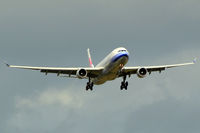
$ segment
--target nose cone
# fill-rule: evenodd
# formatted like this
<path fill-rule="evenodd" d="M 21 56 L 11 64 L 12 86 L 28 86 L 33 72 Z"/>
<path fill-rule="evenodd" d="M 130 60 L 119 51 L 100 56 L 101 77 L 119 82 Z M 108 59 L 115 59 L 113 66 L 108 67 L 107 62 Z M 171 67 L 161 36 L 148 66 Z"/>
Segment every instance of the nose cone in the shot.
<path fill-rule="evenodd" d="M 120 48 L 117 48 L 114 50 L 113 51 L 114 54 L 122 54 L 127 56 L 128 57 L 129 57 L 129 53 L 127 49 L 123 47 L 118 47 Z"/>
<path fill-rule="evenodd" d="M 115 62 L 120 59 L 127 59 L 128 60 L 129 59 L 129 55 L 128 51 L 124 49 L 120 49 L 120 51 L 118 51 L 114 56 L 113 55 L 112 62 Z"/>
<path fill-rule="evenodd" d="M 129 53 L 127 49 L 124 48 L 124 51 L 122 53 L 126 54 L 129 58 Z"/>
<path fill-rule="evenodd" d="M 129 57 L 129 53 L 128 50 L 125 49 L 128 55 Z"/>

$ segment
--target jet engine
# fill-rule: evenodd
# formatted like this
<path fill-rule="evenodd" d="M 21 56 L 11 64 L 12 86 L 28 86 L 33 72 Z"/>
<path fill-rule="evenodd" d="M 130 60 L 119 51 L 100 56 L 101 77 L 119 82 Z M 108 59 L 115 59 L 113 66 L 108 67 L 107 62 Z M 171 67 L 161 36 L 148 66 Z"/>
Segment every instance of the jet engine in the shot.
<path fill-rule="evenodd" d="M 147 74 L 148 70 L 145 68 L 139 68 L 137 71 L 137 76 L 140 78 L 144 78 Z"/>
<path fill-rule="evenodd" d="M 81 68 L 81 69 L 78 70 L 76 74 L 76 76 L 80 79 L 86 78 L 87 76 L 87 71 L 86 70 Z"/>

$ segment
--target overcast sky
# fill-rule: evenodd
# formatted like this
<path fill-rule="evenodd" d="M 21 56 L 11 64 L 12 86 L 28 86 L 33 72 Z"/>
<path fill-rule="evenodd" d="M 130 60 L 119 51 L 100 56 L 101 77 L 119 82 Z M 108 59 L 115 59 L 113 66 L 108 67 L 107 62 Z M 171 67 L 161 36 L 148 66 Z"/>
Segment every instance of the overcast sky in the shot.
<path fill-rule="evenodd" d="M 127 48 L 130 53 L 130 58 L 127 66 L 148 65 L 157 65 L 179 63 L 191 61 L 195 57 L 200 58 L 200 0 L 97 0 L 99 1 L 90 0 L 1 0 L 0 5 L 0 59 L 16 65 L 49 66 L 71 67 L 82 66 L 88 66 L 88 62 L 86 49 L 90 47 L 94 64 L 96 64 L 115 48 L 121 46 Z M 95 86 L 93 91 L 85 92 L 85 87 L 87 80 L 61 78 L 51 74 L 47 76 L 36 71 L 31 71 L 14 69 L 10 69 L 2 64 L 0 66 L 0 133 L 7 133 L 76 133 L 80 132 L 89 133 L 100 133 L 104 132 L 115 133 L 128 133 L 132 132 L 137 133 L 178 133 L 200 133 L 200 108 L 199 61 L 196 65 L 177 68 L 169 69 L 160 74 L 155 72 L 143 79 L 139 79 L 134 74 L 129 80 L 129 86 L 128 91 L 120 91 L 120 83 L 122 79 L 118 79 L 100 86 Z"/>

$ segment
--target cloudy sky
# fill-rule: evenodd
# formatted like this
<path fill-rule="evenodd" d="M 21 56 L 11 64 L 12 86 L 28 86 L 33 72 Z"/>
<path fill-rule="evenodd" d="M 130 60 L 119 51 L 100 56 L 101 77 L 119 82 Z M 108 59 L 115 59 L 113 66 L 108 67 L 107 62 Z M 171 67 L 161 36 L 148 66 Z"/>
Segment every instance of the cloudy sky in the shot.
<path fill-rule="evenodd" d="M 1 0 L 0 5 L 0 61 L 5 60 L 12 64 L 21 65 L 44 66 L 77 67 L 75 66 L 88 66 L 86 49 L 90 47 L 94 64 L 97 64 L 105 56 L 115 48 L 121 46 L 126 47 L 130 53 L 130 58 L 128 66 L 145 65 L 156 65 L 176 63 L 181 63 L 191 61 L 195 57 L 200 58 L 200 0 L 96 0 Z M 184 133 L 200 133 L 200 108 L 199 61 L 196 65 L 170 69 L 160 74 L 154 73 L 144 79 L 138 79 L 134 74 L 129 80 L 129 91 L 120 91 L 119 87 L 121 79 L 109 82 L 101 86 L 95 86 L 94 91 L 90 92 L 85 91 L 86 80 L 82 80 L 61 78 L 51 74 L 47 76 L 38 72 L 6 68 L 2 63 L 0 66 L 0 132 L 5 133 L 56 133 L 75 133 L 79 132 L 92 133 L 100 133 L 104 132 L 115 133 L 128 133 L 132 132 L 139 133 L 168 133 L 170 132 L 175 133 L 179 132 Z"/>

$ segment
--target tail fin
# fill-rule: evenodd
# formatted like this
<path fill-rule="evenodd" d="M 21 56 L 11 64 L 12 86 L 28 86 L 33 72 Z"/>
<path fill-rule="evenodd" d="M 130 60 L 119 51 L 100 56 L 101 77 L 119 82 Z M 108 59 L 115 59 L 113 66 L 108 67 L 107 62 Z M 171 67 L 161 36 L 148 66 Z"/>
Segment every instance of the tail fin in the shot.
<path fill-rule="evenodd" d="M 90 49 L 88 47 L 87 51 L 88 53 L 89 63 L 90 67 L 94 68 L 94 65 L 93 65 L 90 53 Z"/>

